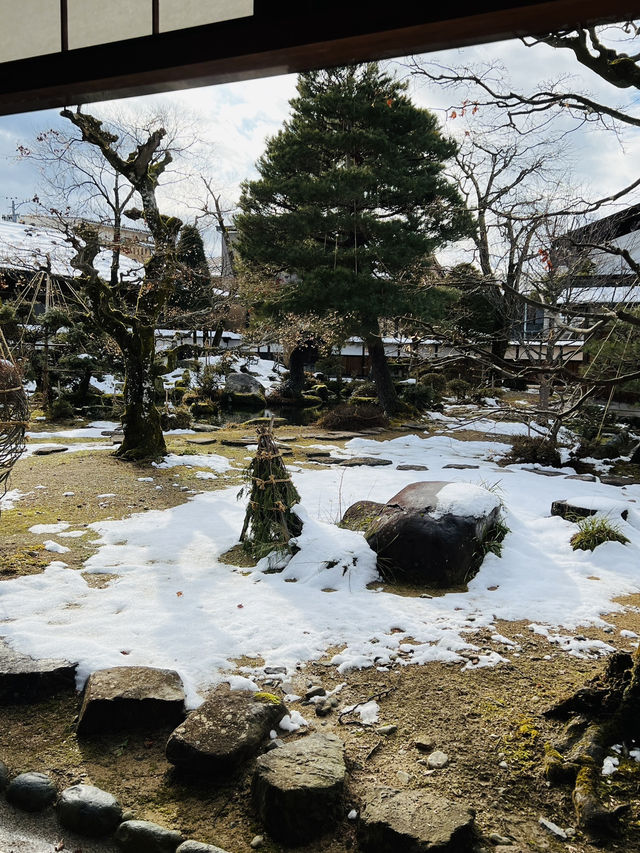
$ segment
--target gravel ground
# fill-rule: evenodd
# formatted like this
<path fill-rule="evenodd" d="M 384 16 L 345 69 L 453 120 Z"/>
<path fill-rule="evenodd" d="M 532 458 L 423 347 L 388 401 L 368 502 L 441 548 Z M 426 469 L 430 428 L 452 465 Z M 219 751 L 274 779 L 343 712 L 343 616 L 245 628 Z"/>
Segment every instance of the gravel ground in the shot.
<path fill-rule="evenodd" d="M 117 853 L 117 849 L 114 845 L 100 841 L 91 841 L 64 830 L 59 826 L 54 811 L 50 808 L 43 813 L 33 815 L 12 808 L 4 800 L 0 800 L 0 853 L 53 853 L 57 850 L 62 850 L 66 853 Z M 63 847 L 59 846 L 61 842 L 65 843 Z"/>

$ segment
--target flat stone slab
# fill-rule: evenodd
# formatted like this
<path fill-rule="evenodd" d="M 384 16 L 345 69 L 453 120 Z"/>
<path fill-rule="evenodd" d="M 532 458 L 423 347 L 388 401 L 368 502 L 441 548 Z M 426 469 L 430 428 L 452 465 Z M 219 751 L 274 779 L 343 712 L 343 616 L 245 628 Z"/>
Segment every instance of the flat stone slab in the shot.
<path fill-rule="evenodd" d="M 178 768 L 188 773 L 204 774 L 224 780 L 237 769 L 240 764 L 254 755 L 268 740 L 270 731 L 275 728 L 287 712 L 285 705 L 276 697 L 267 693 L 244 691 L 233 691 L 221 686 L 197 709 L 189 714 L 170 736 L 166 748 L 166 759 Z"/>
<path fill-rule="evenodd" d="M 192 424 L 192 429 L 197 432 L 213 432 L 222 428 L 220 426 L 204 423 L 199 423 L 197 422 Z"/>
<path fill-rule="evenodd" d="M 602 475 L 600 478 L 601 483 L 603 484 L 621 487 L 638 484 L 640 481 L 637 477 L 626 477 L 614 475 Z"/>
<path fill-rule="evenodd" d="M 56 805 L 56 809 L 61 825 L 79 834 L 91 837 L 99 837 L 112 833 L 122 821 L 123 810 L 120 804 L 113 795 L 98 788 L 90 785 L 79 784 L 68 788 L 62 792 Z"/>
<path fill-rule="evenodd" d="M 208 436 L 204 437 L 187 438 L 185 442 L 192 445 L 203 446 L 209 445 L 217 443 L 217 438 Z"/>
<path fill-rule="evenodd" d="M 573 475 L 569 475 L 565 478 L 568 480 L 577 480 L 587 482 L 596 482 L 598 478 L 592 474 L 575 474 Z"/>
<path fill-rule="evenodd" d="M 284 745 L 258 758 L 252 785 L 252 799 L 257 812 L 270 836 L 290 845 L 302 844 L 331 829 L 333 823 L 341 817 L 342 796 L 346 772 L 343 742 L 334 734 L 314 734 Z"/>
<path fill-rule="evenodd" d="M 356 457 L 349 459 L 344 459 L 339 462 L 339 466 L 346 467 L 369 466 L 371 467 L 393 465 L 392 460 L 388 460 L 375 457 Z"/>
<path fill-rule="evenodd" d="M 179 832 L 167 829 L 152 822 L 137 820 L 129 820 L 120 824 L 115 833 L 115 839 L 124 853 L 174 853 L 184 840 Z"/>
<path fill-rule="evenodd" d="M 50 444 L 39 447 L 33 451 L 33 455 L 37 456 L 41 456 L 50 455 L 67 451 L 68 447 L 63 445 L 55 444 Z"/>
<path fill-rule="evenodd" d="M 0 702 L 15 702 L 30 701 L 52 695 L 61 690 L 75 691 L 75 679 L 77 664 L 62 660 L 46 659 L 37 660 L 14 650 L 0 638 Z"/>
<path fill-rule="evenodd" d="M 233 447 L 246 447 L 250 445 L 258 444 L 258 438 L 256 437 L 233 438 L 225 439 L 220 439 L 220 444 L 223 445 Z"/>
<path fill-rule="evenodd" d="M 624 520 L 628 518 L 629 507 L 627 502 L 604 498 L 600 496 L 585 496 L 553 501 L 551 507 L 551 515 L 561 517 L 571 521 L 580 518 L 585 518 L 600 513 L 612 518 L 620 517 Z"/>
<path fill-rule="evenodd" d="M 543 470 L 531 467 L 525 467 L 521 470 L 531 473 L 547 477 L 556 477 L 565 476 L 563 472 L 559 471 L 553 471 Z"/>
<path fill-rule="evenodd" d="M 473 853 L 475 846 L 474 811 L 458 803 L 433 794 L 426 790 L 399 791 L 391 789 L 378 789 L 367 802 L 361 813 L 358 831 L 359 848 L 366 853 L 381 853 L 386 850 L 395 853 Z"/>
<path fill-rule="evenodd" d="M 425 471 L 429 470 L 427 466 L 423 465 L 415 464 L 400 464 L 396 466 L 396 470 L 407 471 Z"/>
<path fill-rule="evenodd" d="M 454 469 L 458 470 L 475 469 L 479 469 L 480 465 L 468 464 L 463 464 L 451 463 L 443 466 L 444 469 Z"/>
<path fill-rule="evenodd" d="M 25 811 L 32 812 L 42 811 L 54 801 L 57 795 L 57 791 L 53 782 L 46 774 L 37 772 L 29 772 L 18 775 L 10 781 L 5 792 L 6 798 L 9 803 Z"/>
<path fill-rule="evenodd" d="M 126 729 L 154 729 L 174 725 L 184 718 L 184 687 L 178 674 L 171 670 L 135 666 L 131 667 L 118 667 L 97 671 L 90 676 L 86 685 L 77 730 L 79 736 Z"/>

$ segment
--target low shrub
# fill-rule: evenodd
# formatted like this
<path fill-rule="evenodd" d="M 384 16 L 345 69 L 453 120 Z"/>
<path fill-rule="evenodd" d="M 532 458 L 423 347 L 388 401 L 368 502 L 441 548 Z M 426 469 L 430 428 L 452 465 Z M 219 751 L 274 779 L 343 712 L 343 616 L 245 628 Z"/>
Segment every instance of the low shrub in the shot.
<path fill-rule="evenodd" d="M 582 519 L 578 523 L 579 530 L 571 538 L 570 542 L 574 550 L 587 550 L 592 551 L 599 545 L 608 541 L 613 541 L 625 544 L 629 542 L 628 538 L 624 535 L 616 524 L 601 516 L 596 515 Z"/>
<path fill-rule="evenodd" d="M 48 414 L 50 419 L 55 421 L 72 419 L 75 415 L 75 411 L 71 402 L 66 397 L 62 396 L 53 401 Z"/>
<path fill-rule="evenodd" d="M 447 385 L 447 393 L 452 396 L 459 402 L 463 402 L 470 399 L 473 391 L 472 385 L 468 382 L 462 379 L 451 379 Z"/>
<path fill-rule="evenodd" d="M 485 387 L 481 387 L 473 391 L 471 396 L 472 402 L 482 403 L 486 397 L 498 400 L 504 397 L 505 391 L 501 388 L 487 386 Z"/>
<path fill-rule="evenodd" d="M 419 379 L 419 382 L 424 385 L 430 385 L 437 393 L 441 395 L 445 392 L 447 384 L 447 378 L 442 373 L 432 372 L 428 372 L 421 375 Z"/>
<path fill-rule="evenodd" d="M 377 427 L 384 427 L 388 425 L 388 418 L 377 405 L 357 405 L 341 404 L 324 414 L 318 421 L 319 426 L 326 429 L 337 430 L 355 430 Z"/>
<path fill-rule="evenodd" d="M 560 455 L 555 445 L 547 439 L 543 437 L 515 436 L 513 440 L 511 451 L 503 458 L 509 463 L 518 463 L 539 464 L 552 467 L 561 467 L 561 462 Z"/>
<path fill-rule="evenodd" d="M 402 386 L 401 396 L 402 400 L 419 410 L 431 409 L 435 404 L 439 403 L 441 398 L 439 392 L 430 384 L 421 379 L 420 381 L 414 384 L 406 385 Z"/>

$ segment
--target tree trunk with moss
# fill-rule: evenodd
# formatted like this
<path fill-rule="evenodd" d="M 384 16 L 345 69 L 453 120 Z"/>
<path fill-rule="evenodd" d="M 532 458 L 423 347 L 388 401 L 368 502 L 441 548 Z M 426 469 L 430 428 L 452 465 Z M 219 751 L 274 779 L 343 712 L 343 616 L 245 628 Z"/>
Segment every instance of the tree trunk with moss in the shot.
<path fill-rule="evenodd" d="M 122 418 L 124 439 L 115 455 L 124 459 L 134 461 L 158 458 L 166 453 L 166 447 L 161 426 L 160 414 L 155 404 L 155 387 L 154 364 L 155 359 L 154 328 L 147 326 L 132 334 L 128 347 L 123 350 L 125 369 L 124 402 L 124 412 Z"/>

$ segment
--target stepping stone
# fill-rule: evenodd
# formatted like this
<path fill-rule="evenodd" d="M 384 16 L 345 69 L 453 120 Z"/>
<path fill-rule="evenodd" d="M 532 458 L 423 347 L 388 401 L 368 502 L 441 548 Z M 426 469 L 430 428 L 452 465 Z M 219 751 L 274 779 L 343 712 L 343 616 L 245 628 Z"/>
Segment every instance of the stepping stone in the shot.
<path fill-rule="evenodd" d="M 415 464 L 400 464 L 396 466 L 396 470 L 407 471 L 425 471 L 429 470 L 427 466 L 423 465 Z"/>
<path fill-rule="evenodd" d="M 193 423 L 191 428 L 197 432 L 213 432 L 221 429 L 220 426 L 204 423 Z"/>
<path fill-rule="evenodd" d="M 220 442 L 223 445 L 233 447 L 246 447 L 250 445 L 254 445 L 258 443 L 258 439 L 256 435 L 256 437 L 234 438 L 225 439 L 221 439 Z"/>
<path fill-rule="evenodd" d="M 344 759 L 344 743 L 334 734 L 313 734 L 285 745 L 258 758 L 252 784 L 252 797 L 254 806 L 268 833 L 276 839 L 288 845 L 303 844 L 331 829 L 342 813 L 342 799 L 346 770 Z"/>
<path fill-rule="evenodd" d="M 151 822 L 138 820 L 130 820 L 122 822 L 118 827 L 114 837 L 120 848 L 126 853 L 174 853 L 184 840 L 179 832 L 167 829 Z"/>
<path fill-rule="evenodd" d="M 553 501 L 551 507 L 551 516 L 558 516 L 572 521 L 578 518 L 584 518 L 601 513 L 613 517 L 618 516 L 627 521 L 629 508 L 626 502 L 600 497 L 592 497 L 584 496 L 567 499 Z"/>
<path fill-rule="evenodd" d="M 566 476 L 560 471 L 548 471 L 530 467 L 526 467 L 521 470 L 542 476 L 549 477 L 553 477 Z"/>
<path fill-rule="evenodd" d="M 601 483 L 603 484 L 621 487 L 638 484 L 639 480 L 633 477 L 627 477 L 612 475 L 602 475 L 600 478 Z"/>
<path fill-rule="evenodd" d="M 42 811 L 54 801 L 57 795 L 57 791 L 53 782 L 46 774 L 37 772 L 30 772 L 17 775 L 8 785 L 5 793 L 7 801 L 11 804 L 25 811 L 32 812 Z"/>
<path fill-rule="evenodd" d="M 15 651 L 0 638 L 0 702 L 13 702 L 30 701 L 50 696 L 62 690 L 75 691 L 75 679 L 77 664 L 62 660 L 46 659 L 37 660 Z"/>
<path fill-rule="evenodd" d="M 577 480 L 587 482 L 597 482 L 597 477 L 592 474 L 575 474 L 573 475 L 569 475 L 565 478 L 568 480 Z"/>
<path fill-rule="evenodd" d="M 480 465 L 451 463 L 444 466 L 442 468 L 449 469 L 463 470 L 470 469 L 479 469 Z"/>
<path fill-rule="evenodd" d="M 186 443 L 193 445 L 206 446 L 217 442 L 217 439 L 214 437 L 197 437 L 193 438 L 187 438 Z"/>
<path fill-rule="evenodd" d="M 57 444 L 52 444 L 50 445 L 44 445 L 34 450 L 33 455 L 38 456 L 43 456 L 50 455 L 67 451 L 68 447 L 63 445 Z"/>
<path fill-rule="evenodd" d="M 392 460 L 388 460 L 375 457 L 356 457 L 349 459 L 341 460 L 338 464 L 343 467 L 347 467 L 368 466 L 373 467 L 391 465 L 393 464 Z"/>
<path fill-rule="evenodd" d="M 193 841 L 186 841 L 177 848 L 176 853 L 227 853 L 227 852 L 216 846 Z"/>
<path fill-rule="evenodd" d="M 365 853 L 377 853 L 388 850 L 394 853 L 472 853 L 475 849 L 474 810 L 424 790 L 400 791 L 390 789 L 378 789 L 370 798 L 361 813 L 358 831 L 359 847 Z"/>
<path fill-rule="evenodd" d="M 327 450 L 315 450 L 303 450 L 303 453 L 309 458 L 315 458 L 313 457 L 322 458 L 331 457 L 331 451 Z"/>
<path fill-rule="evenodd" d="M 244 691 L 231 691 L 225 687 L 220 687 L 196 710 L 190 713 L 182 724 L 170 735 L 166 748 L 167 760 L 181 770 L 194 773 L 203 773 L 225 779 L 244 761 L 256 754 L 269 737 L 270 730 L 275 729 L 287 712 L 285 705 L 276 697 L 269 693 Z"/>
<path fill-rule="evenodd" d="M 78 736 L 132 728 L 153 729 L 174 725 L 184 718 L 184 688 L 177 671 L 135 666 L 131 667 L 118 667 L 97 671 L 90 676 L 87 682 L 77 728 Z"/>
<path fill-rule="evenodd" d="M 63 790 L 56 805 L 56 809 L 60 823 L 66 828 L 79 834 L 94 837 L 98 837 L 112 833 L 122 821 L 123 810 L 118 801 L 110 794 L 96 787 L 90 785 L 78 784 Z"/>

